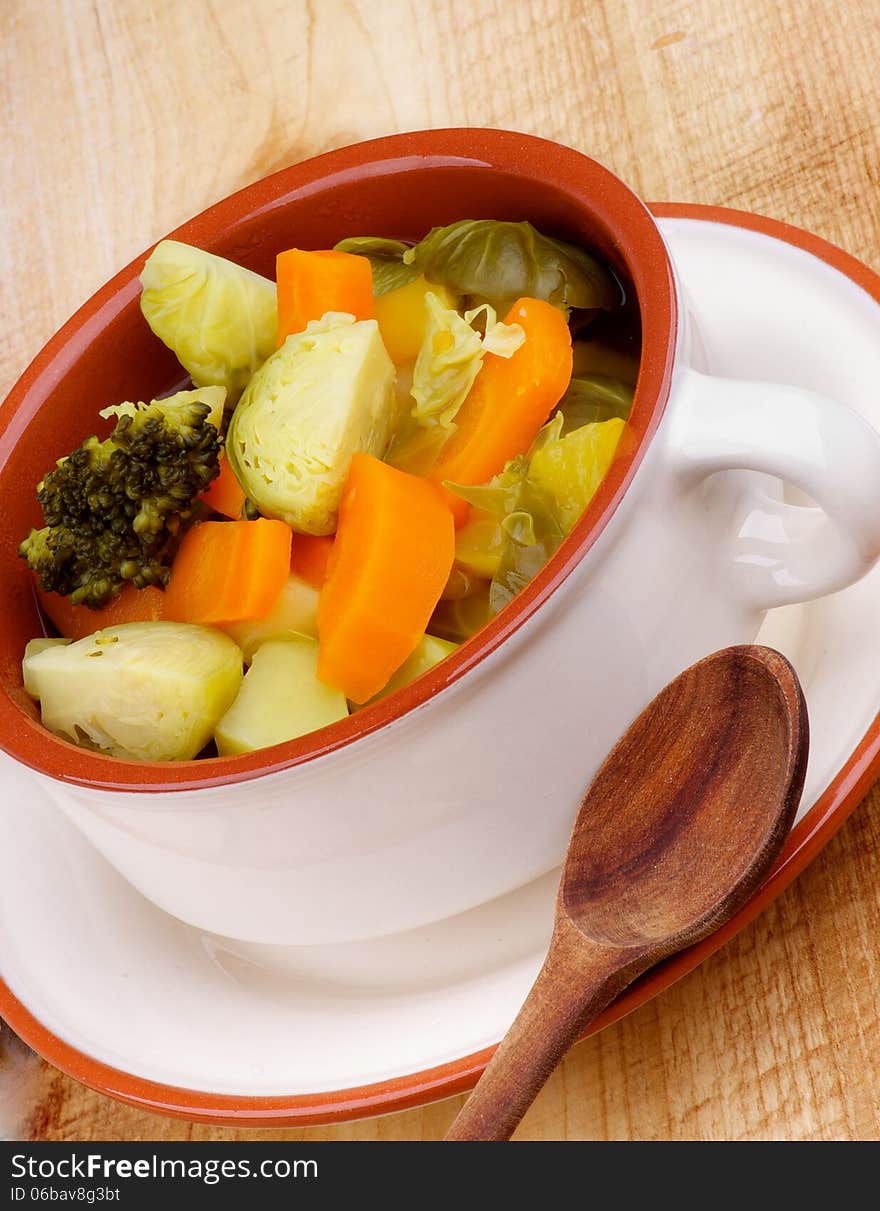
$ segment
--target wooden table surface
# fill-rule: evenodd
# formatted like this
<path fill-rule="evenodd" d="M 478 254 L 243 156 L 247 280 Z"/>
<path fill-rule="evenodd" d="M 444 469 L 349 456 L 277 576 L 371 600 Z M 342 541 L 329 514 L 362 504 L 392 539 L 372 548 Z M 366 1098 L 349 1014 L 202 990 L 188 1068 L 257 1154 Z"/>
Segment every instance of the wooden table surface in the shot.
<path fill-rule="evenodd" d="M 387 132 L 450 125 L 503 126 L 539 134 L 581 148 L 611 168 L 646 199 L 711 203 L 764 212 L 810 229 L 880 268 L 880 4 L 875 0 L 426 0 L 4 0 L 0 7 L 0 316 L 0 398 L 53 331 L 110 275 L 178 223 L 238 187 L 316 152 Z M 690 976 L 633 1015 L 574 1049 L 518 1131 L 521 1139 L 880 1139 L 879 969 L 880 802 L 875 792 L 801 878 L 749 928 Z M 140 1113 L 89 1091 L 23 1054 L 6 1031 L 1 1038 L 0 1113 L 11 1104 L 19 1139 L 415 1139 L 440 1137 L 461 1099 L 361 1123 L 278 1133 L 226 1132 Z"/>

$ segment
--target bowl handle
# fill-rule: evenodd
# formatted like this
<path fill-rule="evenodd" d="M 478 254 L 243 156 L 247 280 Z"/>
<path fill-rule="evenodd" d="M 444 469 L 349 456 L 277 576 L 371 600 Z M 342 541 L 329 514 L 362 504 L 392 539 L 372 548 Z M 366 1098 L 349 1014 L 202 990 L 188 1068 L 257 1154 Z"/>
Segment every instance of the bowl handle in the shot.
<path fill-rule="evenodd" d="M 674 390 L 677 394 L 670 432 L 673 458 L 687 489 L 704 492 L 711 514 L 720 510 L 731 519 L 731 540 L 724 553 L 738 593 L 748 605 L 763 609 L 804 601 L 843 589 L 864 575 L 880 556 L 880 436 L 866 420 L 844 404 L 807 389 L 773 383 L 717 378 L 685 368 Z M 708 479 L 716 473 L 736 470 L 764 472 L 796 487 L 810 499 L 810 504 L 787 504 L 771 485 L 739 476 Z"/>

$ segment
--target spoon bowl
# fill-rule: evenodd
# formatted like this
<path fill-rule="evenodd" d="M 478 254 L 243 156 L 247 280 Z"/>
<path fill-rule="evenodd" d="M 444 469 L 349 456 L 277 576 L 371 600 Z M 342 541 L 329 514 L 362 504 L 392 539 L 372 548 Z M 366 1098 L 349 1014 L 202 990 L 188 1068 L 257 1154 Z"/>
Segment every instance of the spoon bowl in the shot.
<path fill-rule="evenodd" d="M 785 658 L 769 649 L 745 646 L 726 649 L 694 665 L 663 690 L 618 742 L 585 796 L 570 840 L 560 888 L 560 907 L 585 936 L 607 944 L 625 946 L 664 945 L 670 954 L 713 930 L 729 913 L 731 896 L 746 899 L 791 825 L 802 789 L 808 743 L 806 708 L 797 678 Z"/>
<path fill-rule="evenodd" d="M 600 769 L 583 800 L 571 835 L 558 895 L 555 927 L 547 958 L 524 1005 L 446 1139 L 508 1139 L 555 1066 L 584 1029 L 631 981 L 662 959 L 700 940 L 730 918 L 751 894 L 777 856 L 796 813 L 806 771 L 809 731 L 805 699 L 793 668 L 779 653 L 759 646 L 737 646 L 715 653 L 685 671 L 660 693 L 620 739 Z"/>

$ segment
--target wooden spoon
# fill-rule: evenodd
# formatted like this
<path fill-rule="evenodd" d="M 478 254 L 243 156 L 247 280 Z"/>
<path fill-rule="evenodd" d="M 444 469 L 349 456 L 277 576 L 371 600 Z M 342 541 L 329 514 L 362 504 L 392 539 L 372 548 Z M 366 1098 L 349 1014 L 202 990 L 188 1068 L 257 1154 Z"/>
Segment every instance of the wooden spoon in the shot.
<path fill-rule="evenodd" d="M 557 899 L 555 927 L 546 960 L 520 1012 L 446 1137 L 450 1140 L 508 1140 L 551 1072 L 582 1031 L 628 984 L 660 960 L 700 940 L 723 924 L 745 903 L 779 852 L 801 796 L 808 752 L 808 721 L 805 701 L 794 670 L 779 653 L 756 645 L 723 649 L 690 668 L 664 689 L 621 738 L 599 771 L 583 801 L 570 840 Z"/>

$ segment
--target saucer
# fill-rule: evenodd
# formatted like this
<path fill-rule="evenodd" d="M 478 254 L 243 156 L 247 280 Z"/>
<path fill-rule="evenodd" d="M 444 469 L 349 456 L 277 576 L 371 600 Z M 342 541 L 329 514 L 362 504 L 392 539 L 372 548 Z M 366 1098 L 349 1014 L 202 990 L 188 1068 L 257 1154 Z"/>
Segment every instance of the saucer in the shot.
<path fill-rule="evenodd" d="M 144 1108 L 216 1123 L 273 1126 L 325 1122 L 411 1107 L 471 1087 L 528 990 L 550 939 L 557 873 L 459 916 L 406 933 L 360 943 L 287 948 L 246 945 L 199 932 L 162 913 L 136 893 L 60 815 L 27 772 L 3 756 L 0 766 L 0 969 L 0 1012 L 23 1039 L 50 1062 L 93 1088 Z M 853 258 L 811 235 L 769 219 L 707 207 L 664 205 L 654 207 L 700 329 L 706 369 L 715 375 L 794 382 L 846 401 L 880 429 L 880 279 Z M 880 566 L 856 586 L 820 601 L 772 612 L 757 639 L 790 657 L 802 680 L 811 716 L 812 751 L 798 823 L 771 875 L 736 918 L 706 941 L 649 973 L 603 1015 L 594 1030 L 638 1006 L 689 970 L 746 924 L 806 865 L 857 804 L 880 769 L 880 633 Z M 790 309 L 780 313 L 776 300 L 785 295 Z"/>

